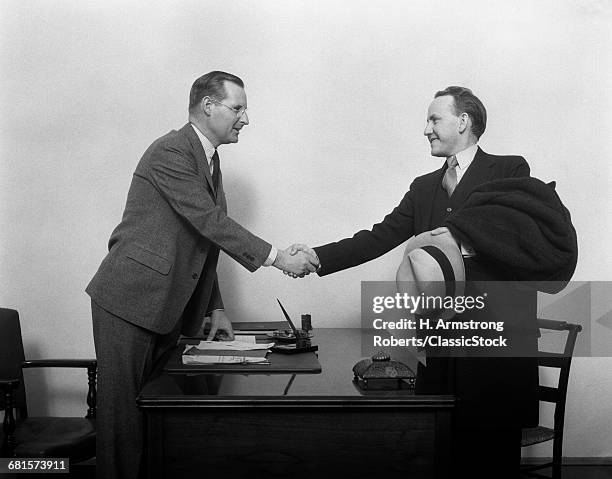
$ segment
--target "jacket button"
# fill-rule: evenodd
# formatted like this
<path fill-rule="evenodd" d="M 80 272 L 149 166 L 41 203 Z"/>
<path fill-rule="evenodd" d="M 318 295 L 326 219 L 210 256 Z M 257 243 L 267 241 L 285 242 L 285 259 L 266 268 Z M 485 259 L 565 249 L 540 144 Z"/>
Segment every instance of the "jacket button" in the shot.
<path fill-rule="evenodd" d="M 197 273 L 193 273 L 192 276 L 193 279 L 197 279 L 198 275 Z"/>
<path fill-rule="evenodd" d="M 449 208 L 446 208 L 447 213 L 448 212 L 452 212 L 452 208 L 451 207 L 447 207 Z"/>

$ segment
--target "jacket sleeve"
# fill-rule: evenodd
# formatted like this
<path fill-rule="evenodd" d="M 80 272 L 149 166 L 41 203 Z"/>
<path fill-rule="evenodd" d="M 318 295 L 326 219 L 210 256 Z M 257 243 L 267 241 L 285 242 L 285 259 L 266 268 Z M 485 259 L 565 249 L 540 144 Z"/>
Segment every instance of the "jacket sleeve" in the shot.
<path fill-rule="evenodd" d="M 381 256 L 402 243 L 414 235 L 414 203 L 412 191 L 408 191 L 399 204 L 381 222 L 376 224 L 369 230 L 361 230 L 351 237 L 315 248 L 321 264 L 318 274 L 322 276 L 359 265 Z"/>
<path fill-rule="evenodd" d="M 192 226 L 202 236 L 209 240 L 250 271 L 254 271 L 264 263 L 271 249 L 271 245 L 250 232 L 226 215 L 222 208 L 215 204 L 202 179 L 195 169 L 194 160 L 188 157 L 185 153 L 170 147 L 164 147 L 153 153 L 147 169 L 141 172 L 137 170 L 135 174 L 141 174 L 157 188 L 175 212 Z"/>

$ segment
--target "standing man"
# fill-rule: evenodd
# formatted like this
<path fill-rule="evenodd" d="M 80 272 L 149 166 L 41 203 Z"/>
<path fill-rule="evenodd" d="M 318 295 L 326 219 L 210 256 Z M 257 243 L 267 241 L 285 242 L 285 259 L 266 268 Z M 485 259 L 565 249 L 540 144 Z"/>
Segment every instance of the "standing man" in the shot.
<path fill-rule="evenodd" d="M 216 271 L 219 250 L 223 251 L 250 271 L 272 265 L 286 272 L 301 275 L 313 272 L 319 263 L 308 253 L 292 256 L 252 234 L 228 216 L 217 149 L 219 145 L 237 142 L 242 128 L 249 124 L 243 80 L 229 73 L 213 71 L 197 79 L 192 85 L 189 100 L 189 122 L 178 131 L 174 130 L 154 142 L 144 154 L 134 173 L 121 223 L 114 230 L 109 241 L 109 252 L 86 290 L 91 297 L 94 339 L 98 361 L 97 474 L 100 478 L 137 478 L 142 458 L 143 444 L 143 425 L 135 399 L 145 380 L 155 369 L 162 354 L 175 345 L 180 334 L 194 335 L 199 331 L 206 316 L 211 318 L 210 341 L 217 333 L 227 339 L 234 339 L 231 324 L 224 311 Z"/>
<path fill-rule="evenodd" d="M 352 237 L 312 249 L 302 245 L 294 245 L 293 250 L 316 252 L 321 264 L 318 274 L 322 276 L 356 266 L 381 256 L 415 235 L 442 227 L 450 214 L 463 204 L 473 189 L 486 182 L 499 179 L 530 176 L 530 169 L 525 159 L 519 156 L 498 156 L 485 153 L 477 144 L 486 127 L 486 109 L 480 100 L 467 88 L 452 86 L 436 93 L 429 107 L 424 134 L 429 141 L 432 155 L 446 159 L 441 168 L 415 179 L 397 207 L 370 230 L 359 231 Z M 520 460 L 520 427 L 537 425 L 538 416 L 537 385 L 537 365 L 534 358 L 514 358 L 434 357 L 427 359 L 427 367 L 419 362 L 416 391 L 420 394 L 455 394 L 459 397 L 455 425 L 454 457 L 457 468 L 469 477 L 517 477 Z M 507 272 L 484 260 L 467 244 L 461 244 L 467 281 L 503 281 L 511 278 Z M 519 321 L 531 323 L 530 329 L 535 330 L 535 303 Z M 537 340 L 534 332 L 534 344 L 537 349 Z"/>

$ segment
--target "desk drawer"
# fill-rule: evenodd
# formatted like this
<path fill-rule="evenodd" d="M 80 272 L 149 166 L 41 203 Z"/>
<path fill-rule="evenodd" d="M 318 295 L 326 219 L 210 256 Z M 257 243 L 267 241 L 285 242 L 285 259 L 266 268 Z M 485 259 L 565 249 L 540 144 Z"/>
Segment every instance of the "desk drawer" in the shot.
<path fill-rule="evenodd" d="M 163 477 L 192 477 L 195 472 L 234 478 L 275 477 L 321 477 L 323 471 L 348 477 L 398 477 L 423 478 L 442 477 L 433 465 L 449 464 L 448 440 L 436 434 L 447 435 L 450 428 L 450 411 L 406 409 L 400 408 L 358 409 L 342 408 L 318 410 L 314 408 L 290 410 L 275 408 L 226 409 L 220 410 L 186 409 L 157 414 L 152 411 L 148 414 L 150 433 L 157 432 L 158 446 L 151 449 L 153 462 L 159 461 L 153 472 L 164 472 Z"/>

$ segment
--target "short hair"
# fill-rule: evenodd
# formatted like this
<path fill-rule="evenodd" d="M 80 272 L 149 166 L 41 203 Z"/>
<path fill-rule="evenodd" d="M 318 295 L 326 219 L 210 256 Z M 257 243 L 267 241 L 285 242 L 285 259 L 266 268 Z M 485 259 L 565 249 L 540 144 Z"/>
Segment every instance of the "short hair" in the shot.
<path fill-rule="evenodd" d="M 469 88 L 457 86 L 450 86 L 438 92 L 433 96 L 436 98 L 443 96 L 452 96 L 454 100 L 455 115 L 459 115 L 464 112 L 469 115 L 472 121 L 471 131 L 478 139 L 484 132 L 486 127 L 487 117 L 486 109 L 481 101 L 473 93 Z"/>
<path fill-rule="evenodd" d="M 234 83 L 244 89 L 244 83 L 238 76 L 228 73 L 220 71 L 212 71 L 196 79 L 192 85 L 189 97 L 189 111 L 191 112 L 194 108 L 205 96 L 214 97 L 218 100 L 224 100 L 226 93 L 224 85 L 225 81 Z"/>

